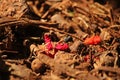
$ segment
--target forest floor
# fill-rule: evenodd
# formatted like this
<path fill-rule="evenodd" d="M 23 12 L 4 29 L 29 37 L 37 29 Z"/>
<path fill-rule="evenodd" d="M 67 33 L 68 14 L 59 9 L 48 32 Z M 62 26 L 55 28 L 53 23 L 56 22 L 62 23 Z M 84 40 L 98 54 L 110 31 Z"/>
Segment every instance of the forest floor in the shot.
<path fill-rule="evenodd" d="M 119 0 L 113 1 L 115 0 L 0 0 L 0 80 L 120 80 L 120 11 Z"/>

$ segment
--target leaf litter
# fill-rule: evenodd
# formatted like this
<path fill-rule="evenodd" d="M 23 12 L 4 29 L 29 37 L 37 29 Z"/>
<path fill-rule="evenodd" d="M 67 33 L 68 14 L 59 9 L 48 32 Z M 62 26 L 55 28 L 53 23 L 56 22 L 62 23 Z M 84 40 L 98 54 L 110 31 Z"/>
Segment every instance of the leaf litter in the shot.
<path fill-rule="evenodd" d="M 120 51 L 120 20 L 119 14 L 120 16 L 120 11 L 119 0 L 114 1 L 114 0 L 83 0 L 0 0 L 0 80 L 119 80 L 120 78 L 120 55 L 119 57 Z"/>

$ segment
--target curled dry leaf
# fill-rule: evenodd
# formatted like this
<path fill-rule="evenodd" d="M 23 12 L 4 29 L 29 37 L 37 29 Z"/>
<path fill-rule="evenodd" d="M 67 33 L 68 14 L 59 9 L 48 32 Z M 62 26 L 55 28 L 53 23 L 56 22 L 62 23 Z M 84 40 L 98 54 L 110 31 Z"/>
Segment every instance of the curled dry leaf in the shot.
<path fill-rule="evenodd" d="M 96 60 L 96 63 L 94 65 L 95 68 L 97 68 L 101 66 L 112 66 L 112 67 L 116 65 L 114 65 L 115 61 L 115 57 L 117 57 L 116 54 L 118 54 L 114 51 L 104 51 L 104 53 L 103 51 L 99 57 L 99 60 Z"/>
<path fill-rule="evenodd" d="M 31 44 L 30 47 L 30 51 L 35 53 L 35 52 L 39 50 L 39 49 L 35 44 Z"/>
<path fill-rule="evenodd" d="M 110 33 L 105 30 L 101 30 L 100 36 L 102 40 L 110 40 L 111 36 Z"/>
<path fill-rule="evenodd" d="M 45 64 L 38 59 L 37 58 L 33 60 L 31 64 L 31 67 L 34 72 L 39 73 L 43 73 L 45 65 Z"/>
<path fill-rule="evenodd" d="M 77 52 L 78 46 L 79 48 L 80 43 L 83 43 L 80 41 L 74 41 L 74 42 L 70 47 L 71 52 Z"/>
<path fill-rule="evenodd" d="M 32 74 L 34 73 L 30 70 L 32 69 L 29 69 L 25 66 L 24 65 L 16 64 L 6 63 L 10 66 L 9 71 L 11 71 L 11 75 L 14 75 L 12 76 L 20 78 L 24 80 L 29 79 L 31 73 Z M 16 80 L 17 79 L 15 79 L 15 80 Z"/>
<path fill-rule="evenodd" d="M 52 22 L 61 23 L 66 23 L 63 21 L 65 21 L 62 15 L 60 14 L 56 14 L 52 16 L 51 19 Z"/>
<path fill-rule="evenodd" d="M 66 52 L 60 51 L 58 51 L 55 55 L 54 60 L 58 63 L 65 64 L 69 66 L 73 66 L 72 67 L 77 65 L 74 63 L 78 63 L 79 64 L 80 63 L 80 59 L 79 55 L 74 54 L 70 54 Z"/>

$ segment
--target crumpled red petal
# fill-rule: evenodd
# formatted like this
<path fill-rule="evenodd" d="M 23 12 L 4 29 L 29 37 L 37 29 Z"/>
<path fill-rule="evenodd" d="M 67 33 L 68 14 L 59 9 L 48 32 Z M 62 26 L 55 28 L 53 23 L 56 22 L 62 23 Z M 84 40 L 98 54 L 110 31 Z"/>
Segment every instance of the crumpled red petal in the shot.
<path fill-rule="evenodd" d="M 51 42 L 47 42 L 49 43 L 46 43 L 46 47 L 48 50 L 48 51 L 53 49 L 53 46 Z"/>
<path fill-rule="evenodd" d="M 46 34 L 45 33 L 44 38 L 45 43 L 47 50 L 48 48 L 48 51 L 53 49 L 53 47 L 50 36 Z"/>
<path fill-rule="evenodd" d="M 58 50 L 59 50 L 63 51 L 68 49 L 69 47 L 67 43 L 57 43 L 56 46 L 53 46 L 51 39 L 49 35 L 45 34 L 44 36 L 45 46 L 46 44 L 45 49 L 46 49 L 45 54 L 53 58 L 54 58 L 54 56 Z M 50 51 L 51 51 L 54 50 L 54 54 L 51 53 Z"/>
<path fill-rule="evenodd" d="M 67 43 L 58 43 L 57 45 L 56 43 L 55 49 L 65 51 L 63 50 L 67 50 L 69 47 Z"/>
<path fill-rule="evenodd" d="M 44 37 L 45 44 L 46 43 L 51 42 L 51 39 L 49 35 L 45 34 Z"/>

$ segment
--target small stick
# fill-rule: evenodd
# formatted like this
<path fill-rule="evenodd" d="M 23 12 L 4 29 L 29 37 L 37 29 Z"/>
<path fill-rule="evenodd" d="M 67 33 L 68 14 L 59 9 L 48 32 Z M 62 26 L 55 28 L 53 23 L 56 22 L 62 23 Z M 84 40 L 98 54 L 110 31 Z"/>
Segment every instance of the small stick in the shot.
<path fill-rule="evenodd" d="M 15 25 L 31 25 L 31 24 L 35 25 L 33 24 L 38 25 L 50 26 L 54 26 L 58 24 L 55 23 L 43 22 L 42 22 L 38 20 L 34 20 L 26 18 L 22 18 L 18 19 L 14 18 L 9 18 L 5 17 L 7 18 L 0 18 L 0 27 L 12 25 L 12 26 Z"/>
<path fill-rule="evenodd" d="M 12 51 L 6 50 L 2 50 L 1 49 L 0 54 L 5 53 L 15 53 L 15 54 L 19 52 L 17 51 Z"/>

